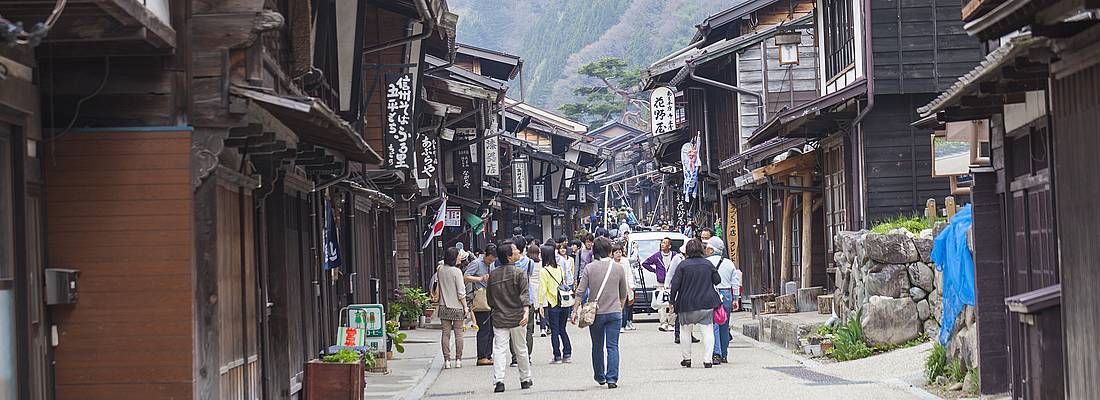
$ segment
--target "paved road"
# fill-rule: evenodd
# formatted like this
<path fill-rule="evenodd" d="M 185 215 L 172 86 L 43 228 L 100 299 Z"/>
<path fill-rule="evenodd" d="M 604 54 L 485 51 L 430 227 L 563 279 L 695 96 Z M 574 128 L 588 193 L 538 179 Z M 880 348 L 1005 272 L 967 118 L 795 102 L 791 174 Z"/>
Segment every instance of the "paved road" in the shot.
<path fill-rule="evenodd" d="M 841 378 L 828 372 L 844 364 L 821 365 L 816 363 L 803 364 L 800 359 L 783 350 L 760 344 L 744 337 L 735 336 L 730 352 L 731 363 L 704 370 L 700 365 L 690 369 L 680 367 L 679 347 L 673 343 L 671 333 L 657 332 L 655 323 L 638 324 L 639 330 L 623 333 L 621 339 L 622 357 L 620 387 L 612 391 L 598 385 L 592 380 L 589 332 L 570 326 L 570 333 L 574 346 L 574 364 L 548 365 L 552 357 L 549 338 L 535 337 L 534 366 L 534 388 L 520 391 L 517 371 L 510 367 L 506 381 L 508 391 L 501 395 L 492 393 L 491 367 L 475 367 L 472 356 L 475 344 L 471 335 L 466 341 L 467 351 L 464 368 L 444 370 L 426 392 L 426 398 L 436 399 L 511 398 L 562 399 L 669 399 L 692 398 L 793 399 L 907 399 L 921 398 L 901 385 L 879 382 L 862 382 Z"/>

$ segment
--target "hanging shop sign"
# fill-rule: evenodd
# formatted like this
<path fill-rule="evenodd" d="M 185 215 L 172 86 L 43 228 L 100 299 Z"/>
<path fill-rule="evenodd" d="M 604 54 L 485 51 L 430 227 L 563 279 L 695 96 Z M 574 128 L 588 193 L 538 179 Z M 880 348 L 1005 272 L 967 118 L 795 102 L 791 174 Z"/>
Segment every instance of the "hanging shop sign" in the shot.
<path fill-rule="evenodd" d="M 530 195 L 529 178 L 529 159 L 525 156 L 521 156 L 516 158 L 513 164 L 513 196 L 519 198 L 525 198 Z"/>
<path fill-rule="evenodd" d="M 727 219 L 725 228 L 726 232 L 727 244 L 726 249 L 728 258 L 736 264 L 739 262 L 738 257 L 738 211 L 735 203 L 731 200 L 727 200 Z"/>
<path fill-rule="evenodd" d="M 475 170 L 474 162 L 469 148 L 462 148 L 454 151 L 454 175 L 455 183 L 458 188 L 458 194 L 468 198 L 479 198 L 480 178 Z"/>
<path fill-rule="evenodd" d="M 485 173 L 487 176 L 498 177 L 500 176 L 500 162 L 498 136 L 491 136 L 484 141 Z"/>
<path fill-rule="evenodd" d="M 668 87 L 658 87 L 652 91 L 650 100 L 651 104 L 651 123 L 650 127 L 653 135 L 660 135 L 671 131 L 675 129 L 675 122 L 676 118 L 675 113 L 675 95 L 672 89 Z"/>
<path fill-rule="evenodd" d="M 412 74 L 407 73 L 403 74 L 387 74 L 386 110 L 387 108 L 386 131 L 384 142 L 386 150 L 385 166 L 394 169 L 408 170 L 413 168 L 413 157 L 415 141 L 415 132 L 412 125 L 413 101 Z"/>
<path fill-rule="evenodd" d="M 532 193 L 533 201 L 537 203 L 541 203 L 545 201 L 545 184 L 536 184 L 532 186 Z"/>
<path fill-rule="evenodd" d="M 439 159 L 438 142 L 435 137 L 428 135 L 421 135 L 419 138 L 419 159 L 417 183 L 419 189 L 429 189 L 438 178 L 439 167 Z"/>
<path fill-rule="evenodd" d="M 586 203 L 587 199 L 587 189 L 586 185 L 582 184 L 578 186 L 578 194 L 579 200 L 578 198 L 579 203 Z"/>
<path fill-rule="evenodd" d="M 447 207 L 444 218 L 445 226 L 450 227 L 457 227 L 461 226 L 462 215 L 462 211 L 461 207 Z"/>

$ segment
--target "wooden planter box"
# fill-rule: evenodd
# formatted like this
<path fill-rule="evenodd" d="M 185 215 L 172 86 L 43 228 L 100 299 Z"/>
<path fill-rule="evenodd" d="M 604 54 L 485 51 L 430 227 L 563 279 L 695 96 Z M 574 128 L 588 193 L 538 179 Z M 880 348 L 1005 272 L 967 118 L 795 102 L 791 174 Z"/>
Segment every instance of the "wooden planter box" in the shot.
<path fill-rule="evenodd" d="M 364 367 L 363 363 L 325 363 L 316 359 L 308 362 L 305 367 L 305 400 L 362 400 L 365 386 Z"/>
<path fill-rule="evenodd" d="M 417 326 L 417 320 L 413 320 L 411 321 L 399 321 L 399 329 L 404 330 L 415 330 Z"/>

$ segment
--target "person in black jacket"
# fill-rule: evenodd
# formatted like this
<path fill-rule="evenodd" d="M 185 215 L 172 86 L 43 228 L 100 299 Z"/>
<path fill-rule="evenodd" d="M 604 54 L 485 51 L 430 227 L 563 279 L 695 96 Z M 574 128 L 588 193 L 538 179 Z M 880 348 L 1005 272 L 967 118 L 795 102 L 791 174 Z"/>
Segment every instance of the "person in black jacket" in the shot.
<path fill-rule="evenodd" d="M 703 336 L 704 368 L 712 368 L 710 353 L 714 346 L 713 321 L 714 309 L 721 304 L 721 299 L 713 287 L 722 281 L 713 263 L 704 258 L 704 247 L 700 239 L 692 239 L 685 244 L 686 259 L 679 264 L 670 284 L 670 301 L 677 313 L 677 322 L 681 328 L 682 366 L 690 368 L 692 361 L 692 342 L 690 336 L 697 324 Z"/>

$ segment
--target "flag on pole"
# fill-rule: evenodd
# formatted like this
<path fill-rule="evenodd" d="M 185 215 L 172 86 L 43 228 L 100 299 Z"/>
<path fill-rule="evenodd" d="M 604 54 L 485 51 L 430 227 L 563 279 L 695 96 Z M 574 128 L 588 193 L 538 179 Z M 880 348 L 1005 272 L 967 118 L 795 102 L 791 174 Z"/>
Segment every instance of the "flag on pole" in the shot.
<path fill-rule="evenodd" d="M 340 256 L 337 231 L 334 221 L 333 208 L 331 202 L 326 199 L 324 203 L 324 219 L 323 242 L 324 243 L 322 265 L 324 270 L 328 270 L 342 267 L 342 260 Z"/>
<path fill-rule="evenodd" d="M 435 220 L 429 228 L 426 237 L 422 246 L 422 249 L 427 248 L 432 239 L 440 235 L 444 229 L 445 223 L 445 218 L 447 202 L 445 198 L 438 209 Z"/>
<path fill-rule="evenodd" d="M 472 213 L 468 213 L 464 216 L 467 223 L 471 228 L 474 234 L 481 234 L 485 229 L 485 223 L 483 217 L 476 215 Z"/>

